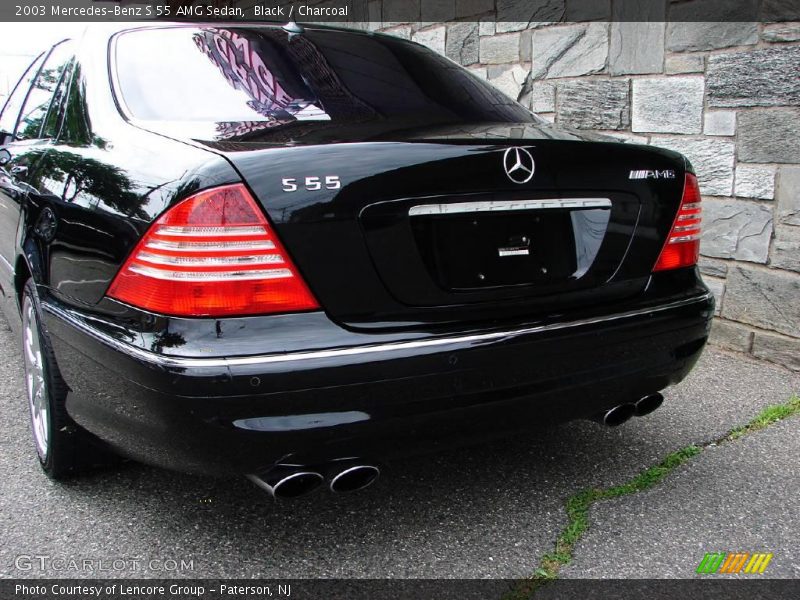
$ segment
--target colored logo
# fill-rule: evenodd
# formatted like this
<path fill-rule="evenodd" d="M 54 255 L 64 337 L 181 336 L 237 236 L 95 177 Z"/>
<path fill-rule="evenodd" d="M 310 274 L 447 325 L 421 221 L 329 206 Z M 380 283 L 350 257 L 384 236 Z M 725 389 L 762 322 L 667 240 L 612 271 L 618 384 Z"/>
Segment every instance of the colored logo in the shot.
<path fill-rule="evenodd" d="M 629 174 L 629 179 L 675 179 L 676 175 L 674 170 L 631 170 Z"/>
<path fill-rule="evenodd" d="M 730 553 L 718 552 L 716 553 L 706 553 L 696 570 L 697 573 L 704 574 L 735 574 L 739 573 L 752 574 L 760 574 L 764 572 L 773 557 L 773 553 Z"/>

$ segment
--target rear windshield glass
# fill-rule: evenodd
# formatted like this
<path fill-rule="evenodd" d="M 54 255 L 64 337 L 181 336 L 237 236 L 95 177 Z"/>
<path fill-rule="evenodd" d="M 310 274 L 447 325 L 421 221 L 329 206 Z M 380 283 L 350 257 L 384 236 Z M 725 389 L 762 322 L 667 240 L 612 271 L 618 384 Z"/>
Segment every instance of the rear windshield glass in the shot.
<path fill-rule="evenodd" d="M 259 128 L 280 126 L 299 121 L 370 122 L 398 119 L 420 125 L 492 122 L 530 122 L 535 119 L 530 112 L 478 78 L 427 48 L 389 37 L 308 28 L 302 35 L 290 35 L 279 27 L 180 27 L 129 31 L 117 37 L 115 48 L 117 89 L 129 114 L 139 120 L 176 122 L 201 121 L 228 124 L 232 136 L 247 123 L 257 123 Z"/>

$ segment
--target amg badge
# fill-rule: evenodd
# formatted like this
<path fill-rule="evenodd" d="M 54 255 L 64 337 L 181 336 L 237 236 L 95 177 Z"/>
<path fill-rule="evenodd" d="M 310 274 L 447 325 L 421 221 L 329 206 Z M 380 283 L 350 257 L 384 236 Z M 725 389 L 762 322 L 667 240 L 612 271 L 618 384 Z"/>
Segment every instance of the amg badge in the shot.
<path fill-rule="evenodd" d="M 630 170 L 629 179 L 675 179 L 675 170 Z"/>

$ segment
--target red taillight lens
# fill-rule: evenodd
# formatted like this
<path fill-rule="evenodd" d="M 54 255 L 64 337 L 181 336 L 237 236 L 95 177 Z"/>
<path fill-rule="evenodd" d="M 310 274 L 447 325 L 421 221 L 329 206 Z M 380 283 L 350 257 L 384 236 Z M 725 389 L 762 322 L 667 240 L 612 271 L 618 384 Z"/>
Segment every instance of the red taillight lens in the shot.
<path fill-rule="evenodd" d="M 197 193 L 166 212 L 155 222 L 135 248 L 113 281 L 108 292 L 109 297 L 152 312 L 178 316 L 230 316 L 302 311 L 318 308 L 318 304 L 300 276 L 265 217 L 243 184 L 234 184 L 216 188 Z"/>
<path fill-rule="evenodd" d="M 698 261 L 701 232 L 701 197 L 696 176 L 688 172 L 685 176 L 685 181 L 681 203 L 679 210 L 664 246 L 653 270 L 654 272 L 673 269 L 695 265 Z"/>

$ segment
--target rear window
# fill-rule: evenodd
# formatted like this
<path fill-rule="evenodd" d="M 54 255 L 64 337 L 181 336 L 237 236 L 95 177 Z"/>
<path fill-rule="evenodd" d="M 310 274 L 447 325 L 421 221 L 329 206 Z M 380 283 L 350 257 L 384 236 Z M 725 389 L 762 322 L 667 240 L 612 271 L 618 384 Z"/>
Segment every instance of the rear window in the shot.
<path fill-rule="evenodd" d="M 198 121 L 218 123 L 217 131 L 225 134 L 226 123 L 232 136 L 247 123 L 257 123 L 259 128 L 278 127 L 299 121 L 327 121 L 365 124 L 387 121 L 407 121 L 410 126 L 486 122 L 533 122 L 533 115 L 489 85 L 435 52 L 414 44 L 384 36 L 314 29 L 292 36 L 279 27 L 180 27 L 128 31 L 117 37 L 114 48 L 117 92 L 130 116 L 145 121 L 187 122 Z"/>

